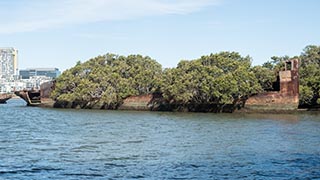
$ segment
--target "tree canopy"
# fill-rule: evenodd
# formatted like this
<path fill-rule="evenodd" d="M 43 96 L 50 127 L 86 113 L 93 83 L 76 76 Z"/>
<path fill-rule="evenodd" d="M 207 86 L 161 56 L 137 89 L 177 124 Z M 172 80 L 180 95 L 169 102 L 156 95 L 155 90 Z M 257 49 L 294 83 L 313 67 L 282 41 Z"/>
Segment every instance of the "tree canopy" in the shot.
<path fill-rule="evenodd" d="M 258 82 L 263 90 L 267 91 L 271 91 L 274 90 L 273 84 L 277 81 L 277 75 L 275 71 L 274 73 L 273 67 L 271 68 L 265 67 L 264 65 L 262 66 L 256 66 L 252 68 L 252 72 L 253 71 L 255 75 L 258 80 Z"/>
<path fill-rule="evenodd" d="M 176 68 L 166 69 L 163 74 L 163 79 L 161 89 L 163 95 L 167 100 L 172 101 L 178 104 L 231 104 L 240 99 L 245 98 L 260 91 L 261 88 L 254 74 L 251 70 L 251 61 L 250 57 L 241 57 L 238 53 L 232 52 L 223 52 L 216 54 L 212 54 L 208 56 L 203 56 L 199 59 L 191 61 L 181 61 Z"/>
<path fill-rule="evenodd" d="M 319 90 L 320 92 L 320 46 L 310 45 L 305 48 L 300 56 L 301 65 L 300 68 L 300 104 L 303 105 L 307 105 L 312 106 L 319 105 L 320 103 L 319 96 L 320 98 Z"/>
<path fill-rule="evenodd" d="M 159 89 L 159 84 L 158 84 L 162 71 L 161 65 L 149 57 L 145 57 L 140 55 L 120 56 L 112 54 L 105 54 L 107 55 L 97 57 L 89 60 L 83 63 L 78 62 L 76 66 L 68 70 L 64 71 L 62 75 L 57 80 L 55 89 L 52 94 L 52 97 L 57 101 L 73 103 L 75 102 L 83 108 L 90 108 L 96 105 L 100 106 L 103 108 L 115 109 L 122 101 L 126 97 L 130 96 L 153 93 Z"/>
<path fill-rule="evenodd" d="M 284 61 L 294 58 L 298 58 L 300 62 L 299 73 L 300 78 L 299 95 L 300 102 L 298 103 L 302 106 L 316 106 L 320 104 L 319 94 L 320 88 L 320 46 L 310 45 L 304 48 L 300 56 L 291 57 L 287 56 L 278 57 L 276 56 L 271 57 L 272 60 L 265 63 L 261 66 L 254 67 L 255 74 L 259 80 L 259 82 L 264 90 L 272 90 L 270 84 L 276 77 L 279 71 L 284 69 Z"/>
<path fill-rule="evenodd" d="M 167 103 L 178 104 L 185 106 L 192 104 L 217 104 L 221 105 L 230 104 L 234 104 L 264 90 L 267 91 L 274 90 L 273 84 L 277 79 L 278 72 L 284 69 L 284 61 L 289 60 L 289 56 L 278 57 L 274 56 L 267 62 L 260 66 L 251 67 L 251 59 L 249 56 L 243 57 L 237 52 L 219 52 L 221 53 L 212 54 L 193 60 L 183 60 L 179 62 L 176 68 L 168 68 L 163 70 L 159 63 L 147 56 L 137 55 L 121 56 L 113 54 L 108 54 L 93 58 L 83 63 L 79 61 L 74 67 L 65 71 L 56 81 L 56 85 L 55 90 L 51 93 L 53 99 L 60 102 L 64 102 L 70 106 L 79 106 L 82 108 L 91 108 L 96 106 L 102 108 L 115 109 L 122 103 L 124 99 L 130 96 L 149 94 L 155 93 L 161 94 Z M 300 104 L 305 105 L 312 106 L 320 104 L 319 96 L 320 82 L 320 46 L 309 45 L 305 48 L 300 56 L 294 57 L 300 59 Z"/>

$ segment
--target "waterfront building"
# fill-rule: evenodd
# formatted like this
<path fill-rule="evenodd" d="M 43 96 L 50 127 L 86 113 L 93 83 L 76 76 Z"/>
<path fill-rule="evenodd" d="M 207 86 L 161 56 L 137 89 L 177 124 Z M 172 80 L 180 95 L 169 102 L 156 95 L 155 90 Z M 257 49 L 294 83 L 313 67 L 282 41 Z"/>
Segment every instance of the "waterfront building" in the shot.
<path fill-rule="evenodd" d="M 5 79 L 13 79 L 17 74 L 18 68 L 17 63 L 18 65 L 18 51 L 14 48 L 0 48 L 0 78 Z"/>
<path fill-rule="evenodd" d="M 0 94 L 5 93 L 11 93 L 15 91 L 18 91 L 26 89 L 26 82 L 25 82 L 21 80 L 8 81 L 4 79 L 0 79 Z"/>
<path fill-rule="evenodd" d="M 22 79 L 23 83 L 24 81 L 26 85 L 26 88 L 24 88 L 28 90 L 33 89 L 40 89 L 40 85 L 43 83 L 51 81 L 52 79 L 51 77 L 43 76 L 33 76 L 28 79 Z"/>
<path fill-rule="evenodd" d="M 19 74 L 22 79 L 28 79 L 32 77 L 39 76 L 43 76 L 48 77 L 54 79 L 58 77 L 61 73 L 58 68 L 31 68 L 27 69 L 21 70 L 20 69 Z"/>
<path fill-rule="evenodd" d="M 4 79 L 0 79 L 0 94 L 3 93 L 11 93 L 16 91 L 27 90 L 36 89 L 40 89 L 40 85 L 43 83 L 47 82 L 52 81 L 52 79 L 51 77 L 41 76 L 34 76 L 27 79 L 18 79 L 10 81 L 8 81 Z"/>

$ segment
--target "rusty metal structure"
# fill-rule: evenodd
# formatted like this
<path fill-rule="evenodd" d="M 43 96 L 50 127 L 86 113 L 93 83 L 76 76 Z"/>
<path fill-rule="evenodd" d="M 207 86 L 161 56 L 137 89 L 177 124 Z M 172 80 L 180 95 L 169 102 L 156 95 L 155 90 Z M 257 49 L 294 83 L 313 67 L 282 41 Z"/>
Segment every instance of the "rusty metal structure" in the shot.
<path fill-rule="evenodd" d="M 50 81 L 42 84 L 41 83 L 40 90 L 37 89 L 29 90 L 16 91 L 15 94 L 24 100 L 27 104 L 27 106 L 53 106 L 54 101 L 50 98 L 50 94 L 52 91 L 54 87 L 54 81 Z"/>
<path fill-rule="evenodd" d="M 12 98 L 12 94 L 0 94 L 0 104 L 6 104 L 8 100 Z"/>
<path fill-rule="evenodd" d="M 299 59 L 292 59 L 285 62 L 285 69 L 279 72 L 280 86 L 280 91 L 266 92 L 250 97 L 245 103 L 245 109 L 251 111 L 289 111 L 298 109 L 299 101 Z"/>
<path fill-rule="evenodd" d="M 285 70 L 279 72 L 280 80 L 280 93 L 285 94 L 287 94 L 293 96 L 298 96 L 299 94 L 299 61 L 296 59 L 291 59 L 293 60 L 286 61 L 285 64 Z"/>

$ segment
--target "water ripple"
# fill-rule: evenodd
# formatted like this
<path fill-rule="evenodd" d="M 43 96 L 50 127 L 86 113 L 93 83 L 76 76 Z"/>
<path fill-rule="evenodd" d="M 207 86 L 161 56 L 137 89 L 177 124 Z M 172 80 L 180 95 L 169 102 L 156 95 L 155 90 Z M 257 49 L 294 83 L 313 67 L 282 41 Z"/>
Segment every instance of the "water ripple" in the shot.
<path fill-rule="evenodd" d="M 48 109 L 25 107 L 23 101 L 11 100 L 5 105 L 0 105 L 0 179 L 64 179 L 68 180 L 75 179 L 315 179 L 320 178 L 320 114 L 266 115 L 179 113 L 145 112 Z"/>

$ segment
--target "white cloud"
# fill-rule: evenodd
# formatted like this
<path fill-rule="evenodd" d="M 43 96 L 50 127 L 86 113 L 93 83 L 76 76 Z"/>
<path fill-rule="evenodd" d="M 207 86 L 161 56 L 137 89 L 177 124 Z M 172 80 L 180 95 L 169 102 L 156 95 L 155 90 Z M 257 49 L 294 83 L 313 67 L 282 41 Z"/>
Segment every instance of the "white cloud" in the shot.
<path fill-rule="evenodd" d="M 12 11 L 5 13 L 6 18 L 1 18 L 0 21 L 1 25 L 0 29 L 0 33 L 10 33 L 34 31 L 41 29 L 47 29 L 61 27 L 68 25 L 81 24 L 104 21 L 131 19 L 148 16 L 155 16 L 173 14 L 186 14 L 201 10 L 203 8 L 217 4 L 219 0 L 45 0 L 47 1 L 39 0 L 30 0 L 25 2 L 22 4 L 15 4 Z M 0 11 L 5 7 L 1 6 Z"/>

